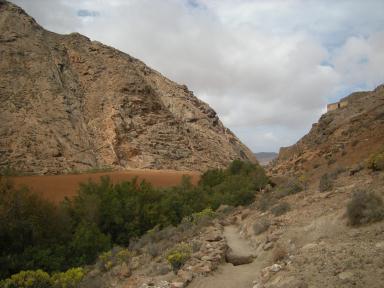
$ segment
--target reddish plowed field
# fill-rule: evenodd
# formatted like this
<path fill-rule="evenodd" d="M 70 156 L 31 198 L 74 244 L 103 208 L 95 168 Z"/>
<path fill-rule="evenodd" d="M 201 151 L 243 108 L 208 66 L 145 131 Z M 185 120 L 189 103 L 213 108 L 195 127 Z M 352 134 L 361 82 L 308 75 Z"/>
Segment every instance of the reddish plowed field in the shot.
<path fill-rule="evenodd" d="M 139 180 L 146 180 L 156 187 L 167 187 L 174 186 L 179 184 L 183 175 L 191 176 L 192 183 L 196 184 L 200 177 L 200 172 L 160 170 L 129 170 L 127 171 L 123 171 L 105 172 L 85 174 L 62 175 L 40 176 L 25 176 L 11 177 L 11 181 L 18 187 L 26 186 L 31 190 L 41 195 L 42 197 L 55 203 L 59 203 L 66 197 L 72 197 L 77 194 L 80 183 L 86 182 L 90 179 L 95 182 L 99 180 L 101 176 L 109 176 L 113 183 L 117 183 L 129 180 L 137 176 Z"/>

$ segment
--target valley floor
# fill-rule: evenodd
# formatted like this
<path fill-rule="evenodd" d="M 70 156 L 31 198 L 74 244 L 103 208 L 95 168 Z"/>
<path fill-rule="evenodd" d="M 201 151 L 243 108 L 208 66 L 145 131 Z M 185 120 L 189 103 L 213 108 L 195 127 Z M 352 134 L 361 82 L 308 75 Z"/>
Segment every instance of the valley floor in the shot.
<path fill-rule="evenodd" d="M 147 181 L 156 187 L 167 187 L 179 185 L 184 175 L 191 177 L 191 183 L 196 185 L 200 177 L 200 172 L 184 171 L 162 170 L 157 170 L 131 169 L 133 170 L 89 173 L 73 174 L 60 175 L 38 176 L 24 176 L 10 177 L 11 181 L 19 188 L 25 186 L 39 194 L 44 198 L 55 203 L 60 203 L 66 197 L 70 198 L 78 194 L 79 184 L 87 182 L 91 180 L 97 183 L 100 179 L 100 177 L 107 176 L 111 179 L 113 183 L 118 183 L 131 180 L 137 176 L 139 181 L 143 180 Z"/>

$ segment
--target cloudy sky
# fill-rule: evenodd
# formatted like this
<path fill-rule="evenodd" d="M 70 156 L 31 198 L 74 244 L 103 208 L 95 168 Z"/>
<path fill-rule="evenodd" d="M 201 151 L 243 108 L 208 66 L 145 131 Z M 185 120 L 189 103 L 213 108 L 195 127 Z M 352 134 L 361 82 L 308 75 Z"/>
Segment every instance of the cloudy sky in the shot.
<path fill-rule="evenodd" d="M 324 111 L 327 103 L 338 99 L 358 90 L 370 90 L 384 82 L 384 0 L 378 0 L 175 0 L 10 0 L 22 7 L 46 29 L 60 33 L 79 32 L 91 38 L 115 47 L 139 59 L 176 82 L 186 84 L 198 97 L 211 105 L 218 113 L 225 125 L 237 134 L 241 140 L 254 151 L 278 151 L 279 147 L 293 144 L 304 135 Z"/>

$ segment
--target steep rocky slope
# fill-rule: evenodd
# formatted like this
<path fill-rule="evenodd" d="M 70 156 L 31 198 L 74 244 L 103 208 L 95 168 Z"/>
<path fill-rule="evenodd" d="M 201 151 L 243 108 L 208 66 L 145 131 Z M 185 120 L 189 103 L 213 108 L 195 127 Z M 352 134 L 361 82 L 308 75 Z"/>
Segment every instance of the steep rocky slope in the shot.
<path fill-rule="evenodd" d="M 135 58 L 76 33 L 68 35 L 59 35 L 45 30 L 20 8 L 8 2 L 1 0 L 0 7 L 0 169 L 9 166 L 16 170 L 41 174 L 66 172 L 73 170 L 86 170 L 93 167 L 138 168 L 201 170 L 213 167 L 222 167 L 235 158 L 257 161 L 254 156 L 220 121 L 214 110 L 194 96 L 186 86 L 174 83 Z"/>
<path fill-rule="evenodd" d="M 284 147 L 280 149 L 279 155 L 270 168 L 271 174 L 298 175 L 308 173 L 315 175 L 335 168 L 335 166 L 353 166 L 366 159 L 373 153 L 379 150 L 384 144 L 384 84 L 372 91 L 366 92 L 356 92 L 341 100 L 349 103 L 346 107 L 331 111 L 321 116 L 318 123 L 315 123 L 309 133 L 302 138 L 295 144 L 289 147 Z"/>

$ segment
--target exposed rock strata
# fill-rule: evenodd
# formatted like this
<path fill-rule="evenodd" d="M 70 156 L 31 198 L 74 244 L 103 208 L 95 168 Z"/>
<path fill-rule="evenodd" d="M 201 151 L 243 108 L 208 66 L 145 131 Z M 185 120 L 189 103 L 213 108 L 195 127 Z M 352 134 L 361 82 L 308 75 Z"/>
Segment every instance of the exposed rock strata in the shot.
<path fill-rule="evenodd" d="M 68 35 L 60 35 L 45 30 L 20 8 L 7 2 L 0 1 L 0 146 L 0 169 L 9 166 L 19 171 L 37 173 L 60 173 L 73 170 L 86 170 L 93 167 L 174 169 L 183 170 L 204 170 L 208 168 L 226 166 L 229 161 L 238 158 L 256 161 L 254 155 L 222 124 L 214 110 L 194 96 L 186 86 L 176 84 L 131 56 L 76 33 Z"/>

